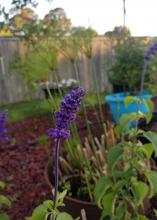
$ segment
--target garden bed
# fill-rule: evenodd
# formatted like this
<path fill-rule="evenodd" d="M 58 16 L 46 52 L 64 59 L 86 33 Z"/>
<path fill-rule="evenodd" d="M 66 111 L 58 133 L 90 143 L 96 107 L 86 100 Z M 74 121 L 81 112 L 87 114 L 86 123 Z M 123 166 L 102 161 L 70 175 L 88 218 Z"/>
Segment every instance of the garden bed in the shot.
<path fill-rule="evenodd" d="M 41 116 L 35 117 L 23 120 L 19 122 L 10 124 L 8 125 L 8 129 L 14 137 L 14 142 L 8 145 L 1 147 L 0 160 L 0 180 L 4 181 L 7 185 L 7 188 L 5 190 L 5 194 L 10 196 L 13 200 L 12 207 L 8 212 L 10 214 L 11 220 L 24 220 L 26 216 L 30 215 L 35 207 L 40 204 L 43 200 L 47 198 L 51 198 L 51 192 L 49 186 L 48 186 L 44 177 L 44 169 L 48 159 L 46 154 L 42 145 L 38 145 L 37 140 L 39 136 L 47 134 L 48 128 L 53 127 L 52 119 L 48 116 L 43 115 Z M 99 137 L 102 132 L 101 127 L 97 122 L 98 109 L 91 107 L 87 110 L 88 114 L 88 120 L 93 124 L 92 128 L 94 135 Z M 84 118 L 82 114 L 79 114 L 77 118 L 77 123 L 79 131 L 82 140 L 87 134 L 87 129 L 84 123 Z M 113 120 L 108 108 L 105 104 L 103 107 L 103 113 L 105 120 Z M 157 198 L 154 198 L 152 203 L 153 205 L 152 209 L 157 207 Z M 53 153 L 53 147 L 49 146 L 50 151 Z M 152 210 L 149 211 L 152 213 Z"/>
<path fill-rule="evenodd" d="M 53 127 L 52 118 L 49 116 L 42 115 L 42 116 L 35 117 L 23 120 L 19 122 L 10 124 L 8 125 L 8 129 L 10 133 L 14 140 L 11 144 L 7 144 L 1 147 L 0 150 L 1 154 L 0 159 L 0 179 L 6 183 L 7 187 L 5 191 L 7 195 L 11 196 L 13 200 L 12 208 L 8 211 L 11 217 L 11 220 L 24 220 L 25 217 L 30 215 L 33 209 L 45 199 L 51 197 L 50 189 L 47 184 L 44 177 L 44 169 L 48 159 L 42 146 L 37 144 L 37 138 L 42 135 L 46 135 L 48 128 Z M 96 115 L 98 115 L 98 111 L 96 111 L 91 106 L 88 110 L 88 120 L 94 123 L 93 130 L 94 134 L 97 136 L 101 135 L 100 126 L 97 122 Z M 82 139 L 87 135 L 87 129 L 84 123 L 83 117 L 80 113 L 77 118 L 77 123 L 80 131 L 81 130 L 80 134 Z M 112 119 L 107 107 L 104 104 L 104 115 L 106 119 Z M 51 153 L 53 150 L 51 147 Z"/>

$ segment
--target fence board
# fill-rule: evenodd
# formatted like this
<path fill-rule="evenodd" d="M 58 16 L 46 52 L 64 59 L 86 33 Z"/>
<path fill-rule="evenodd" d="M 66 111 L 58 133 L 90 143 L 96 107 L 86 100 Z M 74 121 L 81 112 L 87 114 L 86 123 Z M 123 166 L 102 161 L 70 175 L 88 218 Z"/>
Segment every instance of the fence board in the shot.
<path fill-rule="evenodd" d="M 23 49 L 22 44 L 18 38 L 13 37 L 3 38 L 1 36 L 0 41 L 0 105 L 8 103 L 12 103 L 21 101 L 26 100 L 32 98 L 41 98 L 41 94 L 38 90 L 36 93 L 30 91 L 27 87 L 26 83 L 21 79 L 19 75 L 14 73 L 9 67 L 10 63 L 16 58 L 17 58 L 23 53 Z M 110 49 L 110 42 L 104 37 L 98 37 L 93 40 L 93 48 L 92 57 L 89 61 L 85 56 L 81 55 L 76 62 L 80 80 L 80 84 L 88 91 L 95 91 L 95 85 L 94 74 L 93 70 L 95 69 L 97 79 L 99 86 L 99 91 L 106 91 L 110 90 L 110 87 L 106 71 L 104 67 L 104 62 L 106 55 Z M 74 67 L 70 61 L 65 58 L 62 58 L 60 63 L 56 71 L 60 78 L 61 79 L 67 79 L 72 78 L 77 79 L 74 71 Z M 94 63 L 94 69 L 92 63 Z M 53 79 L 50 77 L 51 81 Z"/>

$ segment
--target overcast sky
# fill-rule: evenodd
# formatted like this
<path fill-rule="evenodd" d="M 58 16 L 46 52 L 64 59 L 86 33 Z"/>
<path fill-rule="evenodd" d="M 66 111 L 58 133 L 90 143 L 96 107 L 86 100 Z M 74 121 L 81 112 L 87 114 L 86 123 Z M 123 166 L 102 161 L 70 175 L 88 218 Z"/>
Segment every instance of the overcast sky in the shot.
<path fill-rule="evenodd" d="M 123 0 L 53 0 L 50 4 L 44 0 L 38 0 L 39 4 L 37 8 L 37 13 L 41 19 L 48 11 L 57 7 L 60 7 L 64 9 L 66 13 L 68 18 L 70 18 L 74 26 L 86 26 L 86 27 L 90 26 L 96 30 L 99 34 L 103 34 L 107 31 L 113 30 L 113 27 L 123 25 Z M 157 0 L 126 0 L 126 25 L 131 31 L 132 35 L 137 36 L 157 36 Z M 9 3 L 12 0 L 0 0 L 0 4 L 9 7 Z"/>

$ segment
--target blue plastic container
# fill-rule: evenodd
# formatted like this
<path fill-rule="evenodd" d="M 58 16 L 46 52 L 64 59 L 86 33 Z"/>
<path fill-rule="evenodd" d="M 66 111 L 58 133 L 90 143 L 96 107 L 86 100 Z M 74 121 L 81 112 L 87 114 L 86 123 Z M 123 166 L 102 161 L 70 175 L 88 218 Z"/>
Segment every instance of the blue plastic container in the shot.
<path fill-rule="evenodd" d="M 127 113 L 137 112 L 139 110 L 143 113 L 147 113 L 148 111 L 148 110 L 147 106 L 143 103 L 141 103 L 140 108 L 138 108 L 137 103 L 133 102 L 127 107 L 125 106 L 124 101 L 126 97 L 130 95 L 129 93 L 124 93 L 125 92 L 121 93 L 117 93 L 110 95 L 106 96 L 105 99 L 107 103 L 108 103 L 113 116 L 113 118 L 118 124 L 119 120 L 123 114 L 129 114 Z M 147 99 L 151 99 L 152 97 L 153 96 L 147 93 L 143 93 L 145 94 L 135 96 L 138 98 Z"/>

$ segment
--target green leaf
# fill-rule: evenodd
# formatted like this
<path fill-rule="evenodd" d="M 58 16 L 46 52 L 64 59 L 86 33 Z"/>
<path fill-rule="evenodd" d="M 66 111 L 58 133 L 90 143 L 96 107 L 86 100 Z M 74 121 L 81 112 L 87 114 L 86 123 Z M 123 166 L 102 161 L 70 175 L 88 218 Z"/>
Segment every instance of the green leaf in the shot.
<path fill-rule="evenodd" d="M 124 219 L 125 214 L 127 209 L 126 203 L 123 201 L 121 201 L 116 209 L 116 213 L 117 219 Z"/>
<path fill-rule="evenodd" d="M 61 212 L 63 213 L 59 213 L 59 215 L 58 215 L 56 220 L 74 220 L 72 216 L 65 212 Z"/>
<path fill-rule="evenodd" d="M 110 180 L 106 177 L 104 176 L 100 178 L 96 184 L 94 191 L 94 194 L 95 200 L 98 205 L 98 207 L 102 208 L 101 207 L 101 202 L 104 195 L 106 191 L 110 188 L 111 184 Z"/>
<path fill-rule="evenodd" d="M 43 207 L 44 205 L 46 209 L 48 209 L 52 210 L 53 202 L 52 200 L 47 200 L 43 202 Z"/>
<path fill-rule="evenodd" d="M 0 182 L 0 189 L 4 189 L 5 185 L 5 183 L 1 181 Z"/>
<path fill-rule="evenodd" d="M 31 217 L 27 219 L 32 220 L 45 220 L 45 217 L 47 213 L 47 210 L 45 206 L 43 205 L 39 205 L 39 206 L 35 208 Z"/>
<path fill-rule="evenodd" d="M 112 171 L 112 170 L 117 163 L 121 161 L 119 160 L 121 160 L 123 155 L 122 156 L 123 152 L 123 148 L 119 145 L 114 146 L 116 147 L 111 148 L 107 154 L 107 160 L 109 167 L 110 171 Z"/>
<path fill-rule="evenodd" d="M 109 215 L 106 215 L 106 212 L 103 210 L 101 214 L 100 220 L 110 220 L 111 219 Z"/>
<path fill-rule="evenodd" d="M 143 132 L 143 136 L 147 138 L 152 144 L 154 149 L 155 155 L 157 158 L 157 137 L 156 133 L 149 131 L 147 132 Z"/>
<path fill-rule="evenodd" d="M 146 122 L 149 123 L 152 117 L 152 114 L 154 109 L 154 105 L 151 99 L 143 99 L 143 103 L 144 103 L 148 110 L 149 111 L 145 114 Z"/>
<path fill-rule="evenodd" d="M 146 123 L 148 124 L 151 120 L 152 118 L 152 113 L 149 112 L 145 114 Z"/>
<path fill-rule="evenodd" d="M 3 214 L 0 214 L 0 220 L 10 220 L 9 216 L 5 213 L 1 213 Z"/>
<path fill-rule="evenodd" d="M 146 172 L 145 171 L 145 176 L 146 176 L 150 185 L 150 189 L 149 198 L 153 197 L 156 193 L 157 195 L 157 172 L 155 171 L 150 170 Z"/>
<path fill-rule="evenodd" d="M 67 190 L 65 190 L 62 192 L 57 193 L 57 201 L 61 200 L 62 202 L 67 193 Z"/>
<path fill-rule="evenodd" d="M 152 144 L 150 143 L 146 144 L 145 144 L 138 149 L 139 151 L 144 153 L 146 155 L 147 159 L 151 159 L 150 158 L 153 152 L 153 148 L 154 149 Z"/>
<path fill-rule="evenodd" d="M 124 103 L 126 107 L 132 103 L 133 102 L 137 102 L 139 100 L 134 96 L 127 96 L 124 101 Z"/>
<path fill-rule="evenodd" d="M 120 126 L 116 126 L 114 130 L 115 133 L 117 138 L 119 138 L 121 134 L 121 130 Z"/>
<path fill-rule="evenodd" d="M 127 182 L 125 179 L 124 179 L 117 181 L 115 185 L 114 186 L 114 192 L 117 193 L 118 193 L 123 189 Z"/>
<path fill-rule="evenodd" d="M 137 111 L 139 112 L 134 112 L 122 115 L 121 119 L 120 120 L 120 127 L 121 131 L 125 132 L 126 134 L 125 130 L 127 130 L 128 133 L 128 130 L 130 130 L 131 123 L 137 124 L 135 123 L 140 119 L 145 117 L 145 114 L 141 113 L 143 112 Z"/>
<path fill-rule="evenodd" d="M 10 175 L 7 177 L 7 181 L 11 181 L 15 178 L 14 177 L 13 175 Z"/>
<path fill-rule="evenodd" d="M 150 113 L 152 114 L 152 113 L 154 109 L 154 104 L 152 100 L 150 99 L 143 99 L 144 104 L 146 105 Z"/>
<path fill-rule="evenodd" d="M 121 119 L 120 117 L 120 124 L 119 128 L 120 126 L 120 131 L 121 133 L 125 131 L 123 130 L 131 130 L 129 129 L 130 127 L 130 123 L 136 119 L 137 117 L 137 113 L 133 112 L 129 114 L 126 114 L 122 115 Z"/>
<path fill-rule="evenodd" d="M 144 182 L 135 180 L 132 182 L 132 190 L 134 197 L 135 201 L 137 205 L 138 206 L 143 204 L 143 201 L 146 196 L 148 192 L 148 187 Z"/>
<path fill-rule="evenodd" d="M 48 136 L 44 135 L 42 135 L 38 137 L 37 140 L 40 145 L 46 145 L 48 142 Z"/>
<path fill-rule="evenodd" d="M 130 130 L 130 126 L 132 122 L 135 123 L 138 119 L 143 117 L 144 116 L 140 114 L 142 113 L 131 112 L 133 113 L 121 115 L 123 116 L 120 118 L 119 125 L 119 132 L 122 133 L 122 132 L 124 133 L 128 133 Z"/>
<path fill-rule="evenodd" d="M 112 172 L 112 176 L 115 178 L 122 178 L 126 179 L 130 178 L 133 174 L 133 171 L 131 169 L 127 170 L 124 170 L 124 169 L 120 171 L 121 170 L 115 170 L 115 168 Z"/>
<path fill-rule="evenodd" d="M 110 193 L 106 193 L 103 197 L 102 203 L 103 205 L 103 210 L 106 215 L 112 216 L 114 212 L 115 204 L 115 199 L 116 197 L 115 192 L 108 192 Z"/>
<path fill-rule="evenodd" d="M 141 215 L 137 217 L 136 220 L 150 220 L 145 216 Z"/>
<path fill-rule="evenodd" d="M 3 205 L 5 205 L 9 207 L 10 209 L 11 207 L 11 202 L 10 201 L 6 196 L 0 195 L 0 207 Z"/>
<path fill-rule="evenodd" d="M 64 205 L 63 201 L 67 193 L 67 190 L 62 191 L 64 192 L 57 192 L 57 197 L 56 206 L 57 208 L 63 206 L 65 206 L 65 203 Z M 52 195 L 54 195 L 54 189 L 52 189 Z M 53 202 L 53 201 L 52 200 L 52 202 Z"/>

